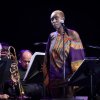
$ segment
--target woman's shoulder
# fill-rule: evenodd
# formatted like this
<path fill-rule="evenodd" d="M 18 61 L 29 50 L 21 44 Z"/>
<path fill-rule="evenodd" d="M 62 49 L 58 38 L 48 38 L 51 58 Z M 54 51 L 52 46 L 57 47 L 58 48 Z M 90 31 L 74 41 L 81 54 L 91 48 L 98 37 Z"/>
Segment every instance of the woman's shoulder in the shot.
<path fill-rule="evenodd" d="M 70 29 L 68 29 L 68 34 L 71 35 L 75 35 L 76 36 L 80 34 L 75 30 L 71 29 Z"/>
<path fill-rule="evenodd" d="M 55 38 L 57 36 L 57 32 L 55 31 L 56 32 L 51 32 L 50 34 L 50 38 Z"/>
<path fill-rule="evenodd" d="M 80 37 L 78 32 L 74 30 L 70 29 L 68 29 L 68 35 L 74 40 L 80 40 Z"/>

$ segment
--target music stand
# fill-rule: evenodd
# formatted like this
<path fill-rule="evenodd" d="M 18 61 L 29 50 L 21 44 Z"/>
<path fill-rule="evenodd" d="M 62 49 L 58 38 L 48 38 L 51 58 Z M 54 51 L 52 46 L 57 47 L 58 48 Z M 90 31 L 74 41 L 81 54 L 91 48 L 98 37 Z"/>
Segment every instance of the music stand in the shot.
<path fill-rule="evenodd" d="M 100 60 L 97 58 L 93 58 L 89 57 L 91 58 L 85 58 L 83 62 L 76 72 L 74 73 L 73 74 L 69 79 L 69 81 L 68 79 L 69 85 L 78 86 L 88 86 L 89 87 L 90 85 L 90 96 L 91 100 L 93 100 L 94 94 L 94 88 L 96 84 L 99 80 L 98 81 L 100 74 Z"/>
<path fill-rule="evenodd" d="M 35 52 L 32 56 L 32 57 L 29 64 L 28 68 L 24 77 L 23 81 L 27 83 L 34 82 L 42 82 L 43 80 L 43 74 L 41 69 L 43 62 L 45 53 L 41 52 Z"/>

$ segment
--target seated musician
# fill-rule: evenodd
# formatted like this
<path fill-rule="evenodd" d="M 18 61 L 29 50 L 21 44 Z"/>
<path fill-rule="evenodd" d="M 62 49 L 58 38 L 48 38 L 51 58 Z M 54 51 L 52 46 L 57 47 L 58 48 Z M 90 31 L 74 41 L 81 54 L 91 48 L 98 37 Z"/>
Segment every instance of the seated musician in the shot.
<path fill-rule="evenodd" d="M 34 82 L 29 82 L 27 83 L 23 81 L 23 79 L 25 75 L 27 69 L 31 58 L 32 56 L 32 52 L 29 50 L 21 50 L 19 54 L 19 64 L 18 64 L 20 76 L 21 82 L 26 96 L 30 97 L 34 99 L 35 98 L 37 100 L 41 98 L 42 97 L 43 89 L 41 82 L 37 81 L 39 82 L 32 81 Z"/>
<path fill-rule="evenodd" d="M 8 44 L 3 42 L 1 43 L 0 44 L 0 100 L 4 100 L 9 98 L 9 95 L 5 93 L 4 93 L 3 89 L 3 85 L 4 77 L 3 78 L 4 74 L 5 69 L 3 67 L 6 67 L 2 65 L 4 65 L 4 63 L 5 59 L 2 59 L 7 57 L 8 48 Z"/>

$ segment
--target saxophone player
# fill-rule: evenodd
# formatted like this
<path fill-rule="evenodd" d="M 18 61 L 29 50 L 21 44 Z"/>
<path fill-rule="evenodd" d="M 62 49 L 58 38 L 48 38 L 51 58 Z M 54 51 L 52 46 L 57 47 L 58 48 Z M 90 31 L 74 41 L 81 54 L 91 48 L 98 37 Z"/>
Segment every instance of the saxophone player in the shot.
<path fill-rule="evenodd" d="M 2 42 L 1 44 L 0 42 L 0 100 L 9 99 L 13 98 L 12 99 L 14 100 L 17 96 L 18 94 L 19 96 L 19 82 L 20 84 L 19 77 L 20 79 L 18 72 L 18 70 L 17 61 L 15 48 L 6 43 Z"/>
<path fill-rule="evenodd" d="M 8 44 L 3 42 L 1 43 L 0 44 L 0 100 L 7 100 L 9 97 L 9 95 L 3 92 L 3 85 L 2 87 L 3 81 L 5 79 L 2 78 L 4 73 L 4 70 L 1 70 L 3 69 L 1 68 L 6 66 L 2 66 L 4 59 L 2 58 L 6 58 L 7 54 L 7 52 Z"/>

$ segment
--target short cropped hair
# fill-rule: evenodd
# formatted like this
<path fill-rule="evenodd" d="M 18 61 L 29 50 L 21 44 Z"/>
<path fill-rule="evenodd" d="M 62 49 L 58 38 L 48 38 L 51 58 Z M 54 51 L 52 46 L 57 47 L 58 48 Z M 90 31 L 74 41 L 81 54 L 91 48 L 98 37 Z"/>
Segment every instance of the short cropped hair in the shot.
<path fill-rule="evenodd" d="M 24 50 L 20 50 L 18 57 L 20 59 L 22 57 L 23 53 L 27 51 L 27 52 L 31 52 L 29 53 L 33 54 L 30 50 L 26 49 L 22 49 Z"/>
<path fill-rule="evenodd" d="M 58 14 L 61 15 L 65 20 L 65 15 L 63 11 L 59 10 L 54 10 L 56 11 L 53 11 L 51 15 L 54 14 Z"/>

